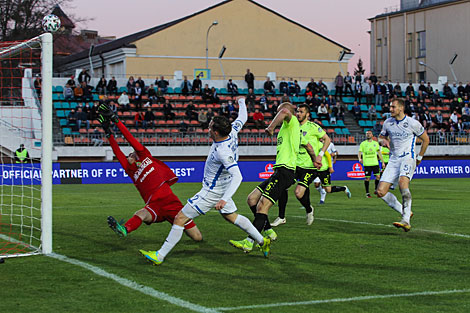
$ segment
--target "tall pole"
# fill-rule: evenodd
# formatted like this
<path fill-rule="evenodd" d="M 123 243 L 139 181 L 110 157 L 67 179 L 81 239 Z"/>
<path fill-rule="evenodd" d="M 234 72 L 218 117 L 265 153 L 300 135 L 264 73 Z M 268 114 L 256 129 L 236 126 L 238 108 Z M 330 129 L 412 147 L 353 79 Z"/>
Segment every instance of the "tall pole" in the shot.
<path fill-rule="evenodd" d="M 419 62 L 419 64 L 425 67 L 430 69 L 431 71 L 435 73 L 437 77 L 437 82 L 439 79 L 439 74 L 431 67 L 423 62 Z"/>
<path fill-rule="evenodd" d="M 214 21 L 208 28 L 206 36 L 206 69 L 208 69 L 208 38 L 210 29 L 214 26 L 218 25 L 218 21 Z"/>

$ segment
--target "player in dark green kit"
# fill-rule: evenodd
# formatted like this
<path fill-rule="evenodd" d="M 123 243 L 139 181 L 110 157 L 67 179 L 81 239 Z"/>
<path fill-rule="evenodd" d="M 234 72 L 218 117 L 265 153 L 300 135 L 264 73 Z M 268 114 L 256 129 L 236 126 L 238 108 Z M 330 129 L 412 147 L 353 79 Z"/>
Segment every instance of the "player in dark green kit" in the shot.
<path fill-rule="evenodd" d="M 268 211 L 279 198 L 283 192 L 295 183 L 295 171 L 297 163 L 297 156 L 299 152 L 300 142 L 300 127 L 299 122 L 295 115 L 295 106 L 287 102 L 283 102 L 278 108 L 278 112 L 272 122 L 265 130 L 272 137 L 275 129 L 278 125 L 282 124 L 277 137 L 277 147 L 276 162 L 274 166 L 274 172 L 271 177 L 263 182 L 252 191 L 247 198 L 247 202 L 255 216 L 253 224 L 261 233 L 264 229 L 264 235 L 269 237 L 273 241 L 277 239 L 277 235 L 271 227 L 268 218 Z M 246 252 L 251 252 L 253 245 L 253 241 L 250 237 L 240 241 L 230 240 L 230 244 Z"/>
<path fill-rule="evenodd" d="M 373 135 L 371 131 L 367 131 L 366 136 L 366 140 L 360 144 L 360 148 L 358 154 L 358 158 L 359 162 L 363 164 L 364 168 L 365 176 L 365 181 L 364 181 L 366 193 L 366 198 L 371 198 L 369 190 L 369 184 L 370 178 L 373 172 L 375 179 L 375 194 L 380 180 L 380 169 L 378 159 L 378 157 L 383 164 L 383 159 L 380 150 L 379 143 L 373 139 Z"/>

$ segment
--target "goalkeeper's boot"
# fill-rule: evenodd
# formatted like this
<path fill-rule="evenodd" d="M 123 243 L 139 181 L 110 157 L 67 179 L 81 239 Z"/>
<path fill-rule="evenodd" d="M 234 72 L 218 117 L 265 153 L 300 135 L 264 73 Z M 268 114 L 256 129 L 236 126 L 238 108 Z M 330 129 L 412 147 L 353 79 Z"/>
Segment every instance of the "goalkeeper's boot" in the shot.
<path fill-rule="evenodd" d="M 128 232 L 126 228 L 123 224 L 124 223 L 118 223 L 116 219 L 112 216 L 108 216 L 107 221 L 110 228 L 120 237 L 126 237 L 128 233 Z"/>
<path fill-rule="evenodd" d="M 267 230 L 266 230 L 263 232 L 262 233 L 264 237 L 269 237 L 271 241 L 276 241 L 278 237 L 278 236 L 275 231 L 271 228 Z"/>
<path fill-rule="evenodd" d="M 161 261 L 158 260 L 158 251 L 151 251 L 139 250 L 140 253 L 150 262 L 154 265 L 161 265 L 163 262 L 163 260 Z"/>
<path fill-rule="evenodd" d="M 286 223 L 286 218 L 283 218 L 277 217 L 271 224 L 272 227 L 275 227 Z"/>
<path fill-rule="evenodd" d="M 411 229 L 411 225 L 405 221 L 403 220 L 400 222 L 394 222 L 393 225 L 394 226 L 398 228 L 402 228 L 405 232 L 409 232 Z"/>
<path fill-rule="evenodd" d="M 246 253 L 250 253 L 253 249 L 253 242 L 247 239 L 245 239 L 240 241 L 230 240 L 229 243 L 236 248 L 241 250 Z"/>
<path fill-rule="evenodd" d="M 263 254 L 266 258 L 268 257 L 270 253 L 271 239 L 268 237 L 264 237 L 263 239 L 263 243 L 262 247 L 260 244 L 260 249 Z"/>
<path fill-rule="evenodd" d="M 348 198 L 351 198 L 352 195 L 348 187 L 347 186 L 343 186 L 346 188 L 345 191 L 346 194 Z"/>

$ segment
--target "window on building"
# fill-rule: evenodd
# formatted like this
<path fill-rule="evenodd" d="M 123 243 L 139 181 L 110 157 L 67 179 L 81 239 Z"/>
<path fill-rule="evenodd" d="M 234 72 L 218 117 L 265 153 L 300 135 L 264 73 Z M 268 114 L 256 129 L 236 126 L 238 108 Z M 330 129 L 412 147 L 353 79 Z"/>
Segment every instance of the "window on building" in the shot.
<path fill-rule="evenodd" d="M 376 47 L 377 45 L 377 47 L 381 47 L 382 45 L 382 39 L 377 39 Z"/>
<path fill-rule="evenodd" d="M 413 55 L 413 35 L 412 33 L 408 33 L 407 36 L 407 59 L 412 59 Z"/>
<path fill-rule="evenodd" d="M 423 32 L 419 32 L 417 33 L 418 57 L 425 57 L 426 55 L 426 32 L 424 31 Z"/>
<path fill-rule="evenodd" d="M 417 79 L 418 77 L 417 81 L 419 81 L 417 82 L 426 81 L 426 73 L 425 71 L 423 72 L 417 72 Z"/>
<path fill-rule="evenodd" d="M 384 40 L 384 46 L 387 46 L 387 37 L 385 37 Z"/>

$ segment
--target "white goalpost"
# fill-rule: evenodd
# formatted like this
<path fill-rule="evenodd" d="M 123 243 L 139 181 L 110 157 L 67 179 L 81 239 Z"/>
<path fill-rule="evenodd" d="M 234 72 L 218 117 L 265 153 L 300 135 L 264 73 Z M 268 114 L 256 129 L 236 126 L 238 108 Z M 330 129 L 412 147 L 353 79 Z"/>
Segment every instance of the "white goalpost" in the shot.
<path fill-rule="evenodd" d="M 12 257 L 40 254 L 48 254 L 52 252 L 52 101 L 52 59 L 53 52 L 52 34 L 46 33 L 28 41 L 20 42 L 0 42 L 0 184 L 0 259 Z"/>

